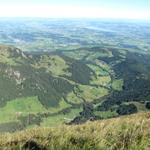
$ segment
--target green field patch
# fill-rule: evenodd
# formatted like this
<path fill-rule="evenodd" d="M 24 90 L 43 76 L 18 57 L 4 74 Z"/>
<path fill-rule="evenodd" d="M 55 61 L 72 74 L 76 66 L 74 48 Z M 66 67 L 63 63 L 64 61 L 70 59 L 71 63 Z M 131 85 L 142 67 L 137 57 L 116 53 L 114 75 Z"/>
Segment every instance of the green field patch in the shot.
<path fill-rule="evenodd" d="M 116 113 L 116 111 L 95 111 L 94 113 L 95 115 L 100 117 L 101 118 L 105 119 L 115 117 L 119 114 Z"/>
<path fill-rule="evenodd" d="M 54 113 L 58 112 L 62 110 L 70 107 L 71 105 L 64 101 L 63 97 L 60 101 L 58 106 L 56 107 L 52 107 L 48 109 L 49 112 Z"/>
<path fill-rule="evenodd" d="M 78 97 L 77 96 L 74 92 L 70 92 L 67 96 L 66 98 L 68 102 L 70 102 L 75 104 L 79 104 L 83 101 Z"/>
<path fill-rule="evenodd" d="M 95 64 L 101 68 L 104 68 L 102 69 L 109 73 L 113 71 L 112 70 L 110 66 L 106 63 L 103 61 L 97 60 L 96 58 L 95 63 Z"/>
<path fill-rule="evenodd" d="M 96 87 L 84 85 L 80 85 L 78 86 L 80 93 L 77 93 L 81 96 L 79 97 L 83 97 L 86 101 L 90 102 L 94 100 L 95 99 L 101 98 L 102 97 L 108 94 L 108 90 L 105 88 L 100 87 Z"/>
<path fill-rule="evenodd" d="M 94 60 L 100 57 L 112 57 L 113 56 L 111 51 L 96 51 L 98 52 L 94 52 L 87 57 L 86 59 L 89 60 Z"/>
<path fill-rule="evenodd" d="M 92 76 L 92 78 L 90 82 L 90 84 L 95 85 L 100 85 L 108 87 L 110 82 L 111 82 L 111 80 L 110 76 L 97 76 L 99 77 Z"/>
<path fill-rule="evenodd" d="M 83 59 L 88 53 L 89 55 L 89 52 L 85 50 L 82 50 L 78 51 L 69 51 L 65 52 L 64 50 L 63 54 L 71 58 L 78 60 Z"/>
<path fill-rule="evenodd" d="M 106 70 L 101 67 L 97 66 L 98 65 L 88 64 L 88 67 L 94 71 L 97 77 L 98 76 L 108 76 L 109 74 Z"/>
<path fill-rule="evenodd" d="M 1 124 L 3 122 L 8 122 L 12 121 L 17 120 L 17 118 L 21 115 L 26 115 L 30 113 L 35 113 L 42 112 L 46 111 L 46 110 L 36 97 L 28 97 L 26 98 L 20 98 L 7 102 L 6 106 L 2 108 L 0 108 L 0 120 Z"/>
<path fill-rule="evenodd" d="M 67 70 L 69 66 L 66 63 L 64 59 L 59 56 L 55 55 L 49 55 L 51 56 L 43 55 L 38 62 L 33 65 L 36 68 L 45 68 L 47 72 L 49 72 L 56 76 L 65 75 L 69 76 L 71 75 Z"/>
<path fill-rule="evenodd" d="M 107 86 L 111 81 L 111 77 L 110 77 L 108 72 L 103 68 L 99 66 L 91 64 L 87 64 L 89 65 L 87 66 L 95 72 L 95 75 L 92 75 L 91 79 L 90 84 L 98 85 Z"/>
<path fill-rule="evenodd" d="M 71 105 L 67 103 L 62 99 L 61 101 L 60 99 L 59 105 L 56 107 L 51 108 L 47 109 L 41 104 L 37 97 L 29 97 L 25 98 L 21 98 L 9 101 L 10 102 L 7 102 L 6 106 L 2 108 L 0 108 L 0 122 L 3 123 L 7 122 L 16 121 L 18 120 L 18 117 L 23 116 L 27 116 L 29 114 L 43 113 L 47 112 L 52 113 L 56 113 L 66 108 L 69 108 Z"/>
<path fill-rule="evenodd" d="M 47 127 L 50 126 L 57 126 L 65 123 L 70 121 L 76 117 L 76 116 L 80 114 L 78 113 L 82 111 L 82 108 L 77 108 L 75 109 L 71 109 L 71 111 L 69 113 L 56 115 L 57 116 L 53 116 L 46 118 L 44 118 L 42 124 L 41 122 L 41 126 Z"/>
<path fill-rule="evenodd" d="M 116 80 L 118 79 L 114 80 L 113 80 L 112 84 L 112 88 L 115 90 L 120 91 L 122 90 L 123 82 L 123 80 L 121 79 Z"/>

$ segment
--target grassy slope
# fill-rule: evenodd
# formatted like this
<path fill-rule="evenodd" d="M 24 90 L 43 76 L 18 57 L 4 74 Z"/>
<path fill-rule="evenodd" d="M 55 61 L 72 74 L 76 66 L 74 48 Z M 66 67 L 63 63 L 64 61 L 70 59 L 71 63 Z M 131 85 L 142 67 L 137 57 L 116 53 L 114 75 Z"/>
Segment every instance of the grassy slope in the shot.
<path fill-rule="evenodd" d="M 0 108 L 0 122 L 2 123 L 4 122 L 17 121 L 17 116 L 22 115 L 20 116 L 25 115 L 26 115 L 30 113 L 36 113 L 46 111 L 46 109 L 41 104 L 37 98 L 38 97 L 29 97 L 25 98 L 20 98 L 13 100 L 9 102 L 8 102 L 6 106 L 2 108 Z"/>
<path fill-rule="evenodd" d="M 32 143 L 38 149 L 37 147 L 41 147 L 41 150 L 64 150 L 62 149 L 71 150 L 101 150 L 99 149 L 106 150 L 146 150 L 150 149 L 150 127 L 149 129 L 150 123 L 150 112 L 146 112 L 118 118 L 92 122 L 88 122 L 82 125 L 68 126 L 62 126 L 55 128 L 37 128 L 11 134 L 0 135 L 0 149 L 8 149 L 15 150 L 22 149 L 25 143 L 31 146 L 29 143 Z M 31 149 L 34 147 L 30 147 Z"/>

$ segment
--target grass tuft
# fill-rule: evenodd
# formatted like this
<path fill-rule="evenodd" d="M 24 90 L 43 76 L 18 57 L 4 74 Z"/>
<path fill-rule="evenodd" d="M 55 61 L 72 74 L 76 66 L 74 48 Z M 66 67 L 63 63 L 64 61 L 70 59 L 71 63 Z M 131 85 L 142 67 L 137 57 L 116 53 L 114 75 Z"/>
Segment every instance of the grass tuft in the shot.
<path fill-rule="evenodd" d="M 98 150 L 146 150 L 150 149 L 150 127 L 149 129 L 150 123 L 150 112 L 144 112 L 146 113 L 141 113 L 128 116 L 118 118 L 92 122 L 88 122 L 84 124 L 80 125 L 76 125 L 70 126 L 64 125 L 59 127 L 47 128 L 38 128 L 30 129 L 18 132 L 12 134 L 8 133 L 0 135 L 0 149 L 9 149 L 13 150 L 26 149 L 33 149 L 35 146 L 37 149 L 44 150 Z"/>

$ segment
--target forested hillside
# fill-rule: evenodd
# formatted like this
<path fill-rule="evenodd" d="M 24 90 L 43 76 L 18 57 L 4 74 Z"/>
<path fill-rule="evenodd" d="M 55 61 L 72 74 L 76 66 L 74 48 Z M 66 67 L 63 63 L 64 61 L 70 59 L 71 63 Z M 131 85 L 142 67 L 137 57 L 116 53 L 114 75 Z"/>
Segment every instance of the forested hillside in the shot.
<path fill-rule="evenodd" d="M 96 120 L 114 117 L 149 110 L 150 100 L 150 55 L 136 52 L 132 52 L 125 49 L 111 48 L 108 46 L 82 47 L 75 50 L 48 52 L 24 52 L 21 50 L 12 46 L 1 45 L 0 48 L 0 114 L 0 131 L 4 132 L 7 131 L 14 131 L 37 126 L 53 126 L 61 124 L 76 124 L 85 122 L 88 120 Z"/>

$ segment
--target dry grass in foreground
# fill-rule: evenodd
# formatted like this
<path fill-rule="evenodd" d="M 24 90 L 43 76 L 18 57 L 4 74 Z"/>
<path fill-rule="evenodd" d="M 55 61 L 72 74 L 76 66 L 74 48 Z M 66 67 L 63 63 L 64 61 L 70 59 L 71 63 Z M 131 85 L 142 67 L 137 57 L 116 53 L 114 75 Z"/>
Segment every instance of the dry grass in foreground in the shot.
<path fill-rule="evenodd" d="M 90 122 L 85 123 L 87 124 L 80 125 L 68 126 L 66 125 L 55 128 L 39 128 L 27 130 L 11 134 L 10 133 L 4 134 L 0 136 L 0 150 L 24 150 L 22 149 L 31 150 L 150 150 L 150 112 L 146 112 L 128 116 L 100 121 Z"/>

